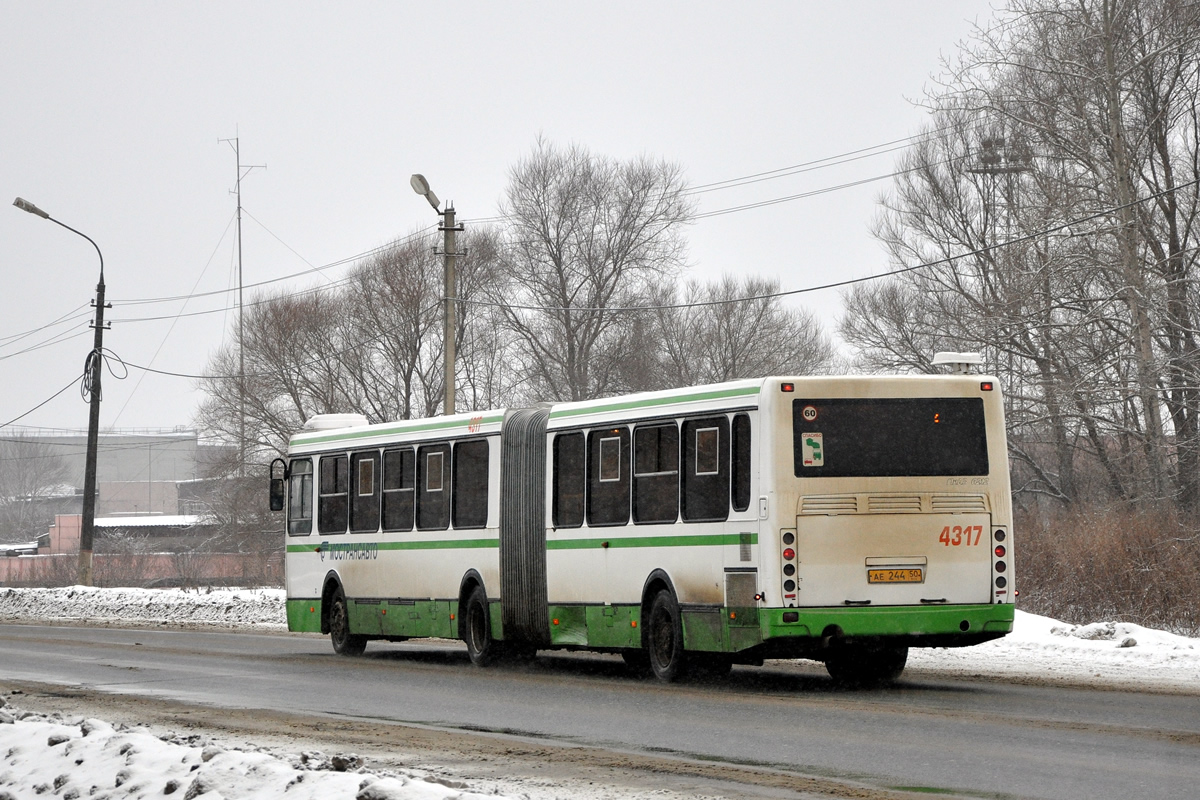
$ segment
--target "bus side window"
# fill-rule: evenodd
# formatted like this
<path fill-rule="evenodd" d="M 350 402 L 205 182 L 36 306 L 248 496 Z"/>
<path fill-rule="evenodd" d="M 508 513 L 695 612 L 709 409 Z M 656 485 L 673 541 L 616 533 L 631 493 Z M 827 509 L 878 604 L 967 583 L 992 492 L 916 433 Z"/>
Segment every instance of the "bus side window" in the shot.
<path fill-rule="evenodd" d="M 557 435 L 554 440 L 553 449 L 553 525 L 557 528 L 573 528 L 582 526 L 584 518 L 585 458 L 585 441 L 582 431 Z"/>
<path fill-rule="evenodd" d="M 377 450 L 352 454 L 350 460 L 350 473 L 353 484 L 353 495 L 350 505 L 350 531 L 355 532 L 376 532 L 379 528 L 380 506 L 379 465 L 380 456 Z"/>
<path fill-rule="evenodd" d="M 421 530 L 443 530 L 449 528 L 450 512 L 450 465 L 451 449 L 449 445 L 444 443 L 419 447 L 417 453 L 417 527 Z"/>
<path fill-rule="evenodd" d="M 287 519 L 288 531 L 289 535 L 301 535 L 310 534 L 312 530 L 313 477 L 312 470 L 312 461 L 308 459 L 299 459 L 292 461 L 289 469 Z"/>
<path fill-rule="evenodd" d="M 347 501 L 348 483 L 347 464 L 348 460 L 346 455 L 322 456 L 320 462 L 320 495 L 318 501 L 318 528 L 320 533 L 345 533 L 347 529 L 347 515 L 348 505 Z"/>
<path fill-rule="evenodd" d="M 385 531 L 411 531 L 414 523 L 415 497 L 415 454 L 412 448 L 384 451 L 383 462 L 382 513 L 382 526 Z"/>
<path fill-rule="evenodd" d="M 456 529 L 485 527 L 487 522 L 488 500 L 489 447 L 487 439 L 455 443 L 453 454 L 453 524 Z"/>
<path fill-rule="evenodd" d="M 730 492 L 729 471 L 729 422 L 725 416 L 684 421 L 683 427 L 684 450 L 683 465 L 682 517 L 686 521 L 722 521 L 728 518 Z"/>
<path fill-rule="evenodd" d="M 749 508 L 751 496 L 751 474 L 752 470 L 751 447 L 751 422 L 748 414 L 738 414 L 733 417 L 732 444 L 732 503 L 735 511 L 742 512 Z"/>
<path fill-rule="evenodd" d="M 630 436 L 628 427 L 591 431 L 588 436 L 587 520 L 589 525 L 598 526 L 627 524 L 629 517 L 630 493 Z"/>
<path fill-rule="evenodd" d="M 678 515 L 679 473 L 679 430 L 675 423 L 639 427 L 634 430 L 634 448 L 633 516 L 635 523 L 674 523 Z"/>

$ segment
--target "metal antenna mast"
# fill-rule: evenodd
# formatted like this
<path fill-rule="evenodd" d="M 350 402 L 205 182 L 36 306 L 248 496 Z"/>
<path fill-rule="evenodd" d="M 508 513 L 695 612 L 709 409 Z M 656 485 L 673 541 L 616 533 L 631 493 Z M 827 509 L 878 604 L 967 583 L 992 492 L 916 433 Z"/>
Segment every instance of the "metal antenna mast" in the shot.
<path fill-rule="evenodd" d="M 236 136 L 229 139 L 219 139 L 217 143 L 228 142 L 234 150 L 237 164 L 235 191 L 237 200 L 236 219 L 236 229 L 238 264 L 238 328 L 239 362 L 238 385 L 239 444 L 238 477 L 244 477 L 246 456 L 245 413 L 244 325 L 242 246 L 242 208 L 240 186 L 242 178 L 249 174 L 253 169 L 260 168 L 265 169 L 267 165 L 243 165 L 240 160 L 240 139 Z"/>

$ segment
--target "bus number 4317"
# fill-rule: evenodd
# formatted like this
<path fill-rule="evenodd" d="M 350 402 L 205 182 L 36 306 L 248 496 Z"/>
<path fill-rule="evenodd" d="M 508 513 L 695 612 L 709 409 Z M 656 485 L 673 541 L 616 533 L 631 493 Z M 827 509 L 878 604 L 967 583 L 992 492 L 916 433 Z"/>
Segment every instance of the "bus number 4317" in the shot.
<path fill-rule="evenodd" d="M 970 546 L 979 545 L 982 534 L 982 526 L 957 526 L 945 526 L 937 540 L 946 546 L 958 546 L 963 545 Z"/>

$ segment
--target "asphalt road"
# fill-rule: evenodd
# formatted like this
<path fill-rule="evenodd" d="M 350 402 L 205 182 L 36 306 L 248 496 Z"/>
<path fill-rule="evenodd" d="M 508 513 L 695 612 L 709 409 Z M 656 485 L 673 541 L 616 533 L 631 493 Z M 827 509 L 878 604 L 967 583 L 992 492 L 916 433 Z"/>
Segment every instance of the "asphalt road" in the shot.
<path fill-rule="evenodd" d="M 334 656 L 326 639 L 309 636 L 0 625 L 0 676 L 230 708 L 265 709 L 384 722 L 411 723 L 458 731 L 480 730 L 625 751 L 763 767 L 887 788 L 907 787 L 970 796 L 1096 800 L 1100 798 L 1192 798 L 1200 796 L 1200 697 L 962 681 L 909 675 L 893 688 L 865 691 L 837 690 L 822 673 L 772 661 L 764 668 L 738 667 L 727 679 L 670 686 L 630 676 L 619 659 L 585 654 L 543 654 L 531 663 L 476 669 L 467 662 L 465 651 L 453 645 L 372 643 L 360 659 Z"/>

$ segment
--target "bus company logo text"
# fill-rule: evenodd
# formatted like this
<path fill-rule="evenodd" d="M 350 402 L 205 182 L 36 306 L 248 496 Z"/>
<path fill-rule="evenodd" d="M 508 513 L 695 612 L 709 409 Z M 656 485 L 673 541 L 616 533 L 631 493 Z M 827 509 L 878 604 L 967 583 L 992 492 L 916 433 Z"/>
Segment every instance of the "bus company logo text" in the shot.
<path fill-rule="evenodd" d="M 355 560 L 369 560 L 378 558 L 379 550 L 378 543 L 332 543 L 325 541 L 316 549 L 322 562 L 327 557 L 332 561 Z"/>

